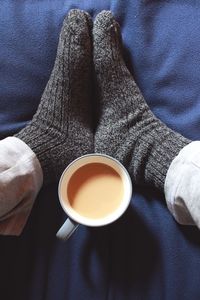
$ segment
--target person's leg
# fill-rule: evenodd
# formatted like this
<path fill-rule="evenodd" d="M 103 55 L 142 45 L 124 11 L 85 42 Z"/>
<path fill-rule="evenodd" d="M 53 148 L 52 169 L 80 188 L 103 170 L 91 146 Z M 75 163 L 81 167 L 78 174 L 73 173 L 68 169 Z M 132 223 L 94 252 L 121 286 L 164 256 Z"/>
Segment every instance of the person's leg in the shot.
<path fill-rule="evenodd" d="M 64 21 L 60 36 L 57 53 L 53 70 L 42 97 L 36 113 L 30 123 L 15 136 L 25 142 L 33 151 L 36 155 L 41 165 L 44 177 L 44 183 L 57 180 L 67 165 L 73 160 L 81 155 L 93 152 L 93 138 L 91 105 L 90 100 L 92 60 L 91 32 L 92 22 L 88 14 L 79 10 L 71 10 Z"/>
<path fill-rule="evenodd" d="M 113 156 L 122 162 L 128 169 L 135 183 L 143 185 L 144 184 L 153 185 L 163 192 L 166 174 L 172 161 L 183 147 L 192 142 L 170 129 L 157 118 L 154 115 L 149 108 L 143 97 L 132 76 L 128 70 L 122 57 L 121 44 L 121 40 L 119 26 L 110 12 L 104 11 L 97 16 L 94 23 L 93 32 L 94 53 L 93 53 L 99 99 L 99 121 L 95 136 L 95 151 Z"/>

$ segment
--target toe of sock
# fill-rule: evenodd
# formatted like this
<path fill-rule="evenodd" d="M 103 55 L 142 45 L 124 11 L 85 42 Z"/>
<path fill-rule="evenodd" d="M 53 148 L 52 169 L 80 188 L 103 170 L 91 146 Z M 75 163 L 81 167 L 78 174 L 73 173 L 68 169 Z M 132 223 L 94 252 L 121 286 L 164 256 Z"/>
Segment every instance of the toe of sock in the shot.
<path fill-rule="evenodd" d="M 98 14 L 95 19 L 94 24 L 94 30 L 97 30 L 104 31 L 108 29 L 113 26 L 118 26 L 118 24 L 114 18 L 114 17 L 110 11 L 103 10 L 103 11 Z"/>
<path fill-rule="evenodd" d="M 95 62 L 97 60 L 103 64 L 100 67 L 107 65 L 106 67 L 111 66 L 113 66 L 114 60 L 116 61 L 120 59 L 122 59 L 122 42 L 119 24 L 117 22 L 111 12 L 112 11 L 103 11 L 97 15 L 95 20 L 94 23 L 93 32 L 94 58 Z"/>
<path fill-rule="evenodd" d="M 111 43 L 115 48 L 120 48 L 121 46 L 121 38 L 120 27 L 118 23 L 115 19 L 111 12 L 112 11 L 103 11 L 97 15 L 95 21 L 94 20 L 93 34 L 94 46 L 98 53 L 98 49 L 102 47 L 107 47 L 108 49 L 110 45 L 111 47 Z"/>
<path fill-rule="evenodd" d="M 82 10 L 76 9 L 71 9 L 68 14 L 65 18 L 63 24 L 63 28 L 66 30 L 70 30 L 72 33 L 77 34 L 75 33 L 85 32 L 85 31 L 87 27 L 87 31 L 90 31 L 92 28 L 92 20 L 90 15 L 86 12 Z"/>

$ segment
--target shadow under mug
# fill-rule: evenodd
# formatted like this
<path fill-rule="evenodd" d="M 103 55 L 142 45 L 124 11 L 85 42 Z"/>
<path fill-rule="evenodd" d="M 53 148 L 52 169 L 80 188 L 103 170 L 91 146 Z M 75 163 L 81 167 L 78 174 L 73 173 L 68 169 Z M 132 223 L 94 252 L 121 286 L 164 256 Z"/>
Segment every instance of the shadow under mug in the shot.
<path fill-rule="evenodd" d="M 68 216 L 67 220 L 65 222 L 59 230 L 56 235 L 60 239 L 67 240 L 77 228 L 79 224 L 94 227 L 103 226 L 111 223 L 117 220 L 126 210 L 131 200 L 132 194 L 132 183 L 129 175 L 126 169 L 119 161 L 115 159 L 110 156 L 103 154 L 96 153 L 94 154 L 89 154 L 82 156 L 71 162 L 63 172 L 60 179 L 58 189 L 58 194 L 60 203 L 63 209 Z M 84 216 L 79 213 L 72 207 L 68 196 L 67 189 L 70 180 L 75 172 L 79 170 L 81 167 L 94 163 L 105 165 L 113 169 L 120 176 L 121 182 L 123 186 L 123 194 L 118 206 L 112 212 L 105 216 L 100 218 L 91 218 Z"/>

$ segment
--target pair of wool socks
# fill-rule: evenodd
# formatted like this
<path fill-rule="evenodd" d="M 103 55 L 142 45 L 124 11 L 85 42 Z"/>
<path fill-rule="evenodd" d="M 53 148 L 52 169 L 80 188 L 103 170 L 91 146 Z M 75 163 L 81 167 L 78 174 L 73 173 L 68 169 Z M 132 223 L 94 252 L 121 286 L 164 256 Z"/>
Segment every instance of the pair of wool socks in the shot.
<path fill-rule="evenodd" d="M 110 155 L 121 161 L 128 169 L 135 183 L 153 185 L 162 191 L 167 171 L 172 161 L 182 148 L 191 142 L 170 129 L 153 115 L 126 66 L 122 56 L 120 30 L 118 25 L 110 12 L 104 11 L 97 15 L 92 29 L 92 21 L 88 14 L 79 10 L 72 10 L 65 19 L 61 31 L 55 64 L 51 75 L 41 99 L 38 109 L 31 122 L 22 130 L 16 136 L 25 142 L 35 153 L 42 167 L 45 183 L 58 179 L 64 169 L 73 159 L 87 153 L 98 152 Z M 98 97 L 98 119 L 95 134 L 92 123 L 92 115 L 93 100 L 91 93 L 93 81 L 92 75 L 93 67 Z"/>

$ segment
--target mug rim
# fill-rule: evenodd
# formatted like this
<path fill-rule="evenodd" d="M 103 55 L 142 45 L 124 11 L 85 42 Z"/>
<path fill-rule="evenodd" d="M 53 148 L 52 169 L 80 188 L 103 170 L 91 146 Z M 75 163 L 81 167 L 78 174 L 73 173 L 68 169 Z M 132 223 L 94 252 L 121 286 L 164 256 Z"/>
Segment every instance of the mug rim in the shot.
<path fill-rule="evenodd" d="M 92 227 L 97 227 L 107 225 L 117 220 L 125 212 L 129 205 L 131 201 L 132 197 L 132 182 L 129 174 L 126 168 L 116 159 L 106 154 L 96 153 L 89 153 L 91 154 L 86 154 L 79 157 L 72 161 L 63 171 L 59 181 L 58 188 L 58 195 L 61 206 L 68 217 L 79 224 L 80 224 Z M 115 210 L 110 214 L 106 216 L 101 218 L 97 218 L 93 219 L 88 217 L 85 217 L 76 212 L 70 205 L 66 205 L 62 199 L 61 190 L 62 184 L 65 177 L 65 175 L 70 168 L 79 161 L 85 159 L 89 158 L 90 157 L 97 157 L 97 158 L 101 157 L 111 161 L 119 167 L 123 174 L 123 178 L 122 178 L 123 184 L 127 190 L 125 193 L 124 197 L 117 209 Z M 125 181 L 127 182 L 126 187 L 123 179 L 125 176 Z M 99 162 L 102 163 L 106 164 L 106 162 Z M 119 173 L 115 170 L 118 174 L 122 177 Z"/>

